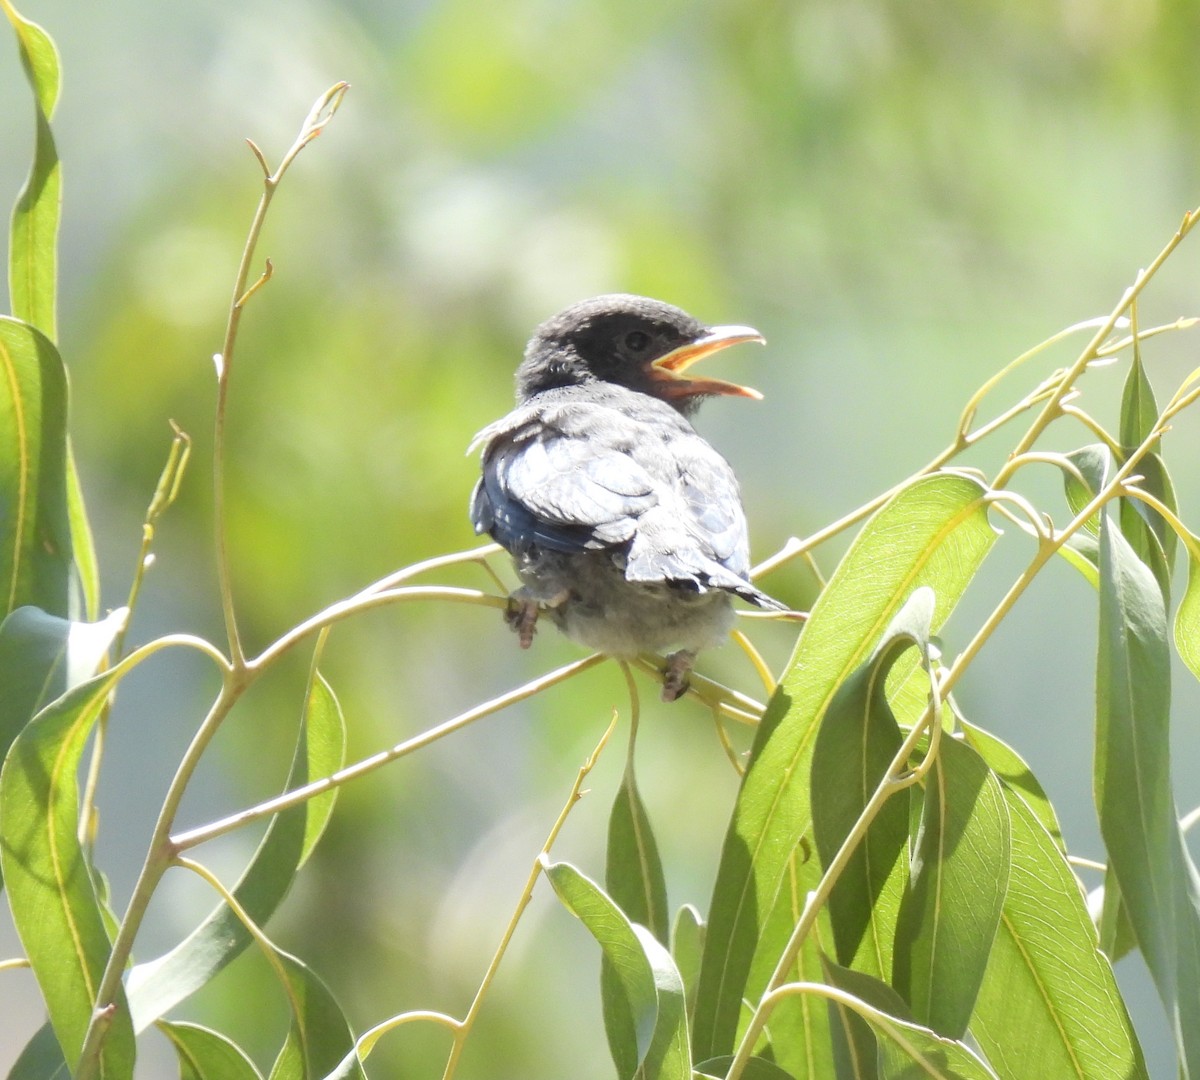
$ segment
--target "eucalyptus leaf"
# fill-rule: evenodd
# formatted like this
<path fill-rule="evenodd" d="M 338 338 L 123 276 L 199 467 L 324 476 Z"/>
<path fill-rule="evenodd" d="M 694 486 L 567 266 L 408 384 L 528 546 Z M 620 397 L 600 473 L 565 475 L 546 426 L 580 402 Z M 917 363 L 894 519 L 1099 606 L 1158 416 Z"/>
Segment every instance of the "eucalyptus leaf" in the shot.
<path fill-rule="evenodd" d="M 326 985 L 310 968 L 297 958 L 277 949 L 274 954 L 282 967 L 287 984 L 286 993 L 292 1008 L 292 1016 L 288 1034 L 269 1075 L 269 1080 L 309 1080 L 313 1077 L 322 1077 L 337 1068 L 347 1054 L 354 1050 L 355 1040 L 351 1029 L 340 1007 Z M 348 1076 L 366 1080 L 360 1067 L 358 1073 L 350 1072 Z"/>
<path fill-rule="evenodd" d="M 630 922 L 607 894 L 569 863 L 551 863 L 543 856 L 544 872 L 565 907 L 581 921 L 597 941 L 614 974 L 606 992 L 621 996 L 621 1007 L 605 1004 L 605 1022 L 611 1050 L 620 1080 L 690 1080 L 692 1074 L 683 981 L 668 952 L 646 928 Z"/>
<path fill-rule="evenodd" d="M 180 1064 L 180 1080 L 262 1080 L 260 1073 L 246 1054 L 227 1037 L 213 1030 L 193 1023 L 160 1021 L 157 1026 L 173 1045 Z"/>
<path fill-rule="evenodd" d="M 829 866 L 885 778 L 904 738 L 893 716 L 885 689 L 887 677 L 898 658 L 915 646 L 929 668 L 929 631 L 936 601 L 931 589 L 917 589 L 894 619 L 872 657 L 839 687 L 823 717 L 812 759 L 812 809 L 814 838 L 823 866 Z M 885 801 L 858 844 L 830 894 L 828 905 L 839 963 L 890 981 L 892 972 L 892 949 L 898 912 L 907 877 L 904 856 L 908 832 L 908 796 Z"/>
<path fill-rule="evenodd" d="M 1102 834 L 1132 927 L 1171 1022 L 1183 1076 L 1200 1077 L 1200 884 L 1179 826 L 1173 798 L 1170 764 L 1170 663 L 1165 602 L 1158 581 L 1106 515 L 1100 532 L 1101 575 L 1097 694 L 1097 724 L 1094 789 Z"/>
<path fill-rule="evenodd" d="M 894 984 L 918 1020 L 951 1039 L 960 1039 L 966 1030 L 997 931 L 1006 892 L 1010 865 L 1010 830 L 1008 812 L 999 782 L 978 753 L 957 738 L 943 735 L 935 762 L 927 775 L 921 825 L 914 842 L 909 883 L 897 920 Z"/>
<path fill-rule="evenodd" d="M 1011 823 L 1011 870 L 1000 923 L 970 1022 L 970 1031 L 997 1071 L 1008 1080 L 1064 1079 L 1110 1076 L 1141 1080 L 1148 1076 L 1138 1041 L 1108 960 L 1099 950 L 1097 936 L 1078 883 L 1057 838 L 1048 833 L 1041 814 L 1035 811 L 1017 788 L 1006 781 L 1001 784 Z"/>
<path fill-rule="evenodd" d="M 128 993 L 136 1031 L 141 1031 L 203 986 L 251 943 L 251 935 L 236 915 L 222 903 L 178 945 L 160 957 L 135 965 L 128 978 Z M 332 811 L 332 801 L 323 795 L 273 817 L 233 894 L 256 924 L 265 925 L 287 894 L 299 868 L 316 843 Z M 344 720 L 331 689 L 314 669 L 286 787 L 289 791 L 310 781 L 312 768 L 335 770 L 344 761 L 345 745 Z"/>
<path fill-rule="evenodd" d="M 901 490 L 863 527 L 812 610 L 781 683 L 761 723 L 725 841 L 712 900 L 693 1029 L 695 1056 L 708 1058 L 732 1051 L 744 1000 L 758 1000 L 772 968 L 768 959 L 755 960 L 760 938 L 773 909 L 793 853 L 811 830 L 811 758 L 821 716 L 840 684 L 871 655 L 899 608 L 918 586 L 930 585 L 937 599 L 933 629 L 944 622 L 994 542 L 996 535 L 988 520 L 986 489 L 972 476 L 947 472 L 921 478 Z M 780 940 L 762 946 L 765 954 L 782 947 Z"/>
<path fill-rule="evenodd" d="M 16 738 L 0 772 L 0 856 L 14 923 L 41 989 L 54 1030 L 69 1066 L 77 1063 L 96 1004 L 94 996 L 108 961 L 110 946 L 93 881 L 78 839 L 79 796 L 77 774 L 86 741 L 119 676 L 110 671 L 85 683 L 49 704 Z M 113 1014 L 101 1052 L 101 1068 L 114 1077 L 131 1074 L 136 1049 L 123 989 L 118 984 L 112 1002 Z"/>
<path fill-rule="evenodd" d="M 73 569 L 71 533 L 67 494 L 67 381 L 63 363 L 53 342 L 33 325 L 0 315 L 0 456 L 0 611 L 5 614 L 27 603 L 64 618 L 70 615 L 70 588 Z"/>

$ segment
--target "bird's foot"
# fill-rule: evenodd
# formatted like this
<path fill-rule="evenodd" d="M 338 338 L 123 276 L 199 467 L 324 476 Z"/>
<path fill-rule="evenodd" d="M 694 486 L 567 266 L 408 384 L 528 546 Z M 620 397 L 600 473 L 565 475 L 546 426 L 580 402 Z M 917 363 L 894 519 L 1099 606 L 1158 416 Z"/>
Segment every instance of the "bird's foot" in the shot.
<path fill-rule="evenodd" d="M 663 684 L 661 699 L 665 702 L 673 702 L 685 693 L 689 685 L 689 678 L 697 654 L 690 650 L 679 650 L 669 656 L 663 674 Z"/>
<path fill-rule="evenodd" d="M 519 644 L 522 649 L 527 649 L 531 646 L 536 630 L 536 626 L 539 614 L 539 605 L 537 601 L 525 596 L 521 596 L 519 591 L 508 598 L 508 605 L 505 611 L 505 619 L 511 629 L 518 634 Z"/>

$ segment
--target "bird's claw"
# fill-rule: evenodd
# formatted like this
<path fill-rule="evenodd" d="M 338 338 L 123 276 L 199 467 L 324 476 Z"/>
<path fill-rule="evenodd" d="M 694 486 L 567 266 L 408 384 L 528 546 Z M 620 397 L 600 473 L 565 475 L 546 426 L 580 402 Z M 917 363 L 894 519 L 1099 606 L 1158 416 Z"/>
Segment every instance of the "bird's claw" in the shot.
<path fill-rule="evenodd" d="M 538 601 L 513 595 L 509 599 L 505 614 L 505 618 L 509 626 L 518 634 L 519 644 L 522 649 L 530 648 L 535 634 L 539 611 Z"/>
<path fill-rule="evenodd" d="M 683 695 L 689 687 L 689 677 L 697 654 L 690 650 L 679 650 L 669 656 L 663 674 L 663 686 L 660 698 L 665 702 L 673 702 Z"/>

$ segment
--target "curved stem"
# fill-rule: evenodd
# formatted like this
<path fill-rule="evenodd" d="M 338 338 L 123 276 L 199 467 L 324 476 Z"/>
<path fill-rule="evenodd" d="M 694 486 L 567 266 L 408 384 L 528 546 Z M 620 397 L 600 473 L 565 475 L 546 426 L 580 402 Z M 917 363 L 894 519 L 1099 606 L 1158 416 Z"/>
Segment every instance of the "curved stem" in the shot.
<path fill-rule="evenodd" d="M 376 590 L 372 587 L 344 600 L 338 601 L 291 629 L 253 659 L 244 662 L 247 670 L 258 671 L 264 669 L 305 638 L 322 629 L 353 614 L 405 600 L 441 599 L 504 609 L 507 605 L 507 599 L 477 590 L 455 587 L 431 586 L 408 586 L 400 588 L 389 588 Z"/>
<path fill-rule="evenodd" d="M 485 996 L 493 981 L 522 915 L 531 900 L 533 891 L 542 872 L 543 860 L 548 856 L 572 809 L 582 797 L 582 784 L 594 767 L 616 726 L 617 719 L 615 715 L 596 746 L 580 768 L 567 800 L 551 828 L 547 838 L 534 862 L 513 914 L 467 1013 L 455 1031 L 454 1042 L 443 1075 L 443 1080 L 452 1080 L 467 1039 L 480 1011 Z"/>
<path fill-rule="evenodd" d="M 234 604 L 227 536 L 225 501 L 225 474 L 227 403 L 237 335 L 244 306 L 257 289 L 270 278 L 271 266 L 268 259 L 267 271 L 247 290 L 250 269 L 265 219 L 275 192 L 283 176 L 300 151 L 320 133 L 335 113 L 349 87 L 349 83 L 339 82 L 317 100 L 301 128 L 300 133 L 274 173 L 269 172 L 263 154 L 253 142 L 249 144 L 264 172 L 263 190 L 249 229 L 235 278 L 222 349 L 215 357 L 218 386 L 214 417 L 213 454 L 213 513 L 218 582 L 231 662 L 235 670 L 241 670 L 245 659 Z"/>
<path fill-rule="evenodd" d="M 179 834 L 171 839 L 171 845 L 176 852 L 183 851 L 241 827 L 252 821 L 281 812 L 362 776 L 428 745 L 482 718 L 567 679 L 601 662 L 605 657 L 596 653 L 552 672 L 456 716 L 414 737 L 344 768 L 330 775 L 214 822 Z"/>

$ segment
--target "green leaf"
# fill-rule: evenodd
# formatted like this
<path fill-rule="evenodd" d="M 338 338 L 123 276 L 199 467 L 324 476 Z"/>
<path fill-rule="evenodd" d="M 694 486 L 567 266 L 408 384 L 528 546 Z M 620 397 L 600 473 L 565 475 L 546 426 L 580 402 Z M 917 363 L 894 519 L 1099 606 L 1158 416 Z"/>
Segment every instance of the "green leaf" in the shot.
<path fill-rule="evenodd" d="M 312 1077 L 322 1077 L 336 1069 L 346 1055 L 354 1050 L 355 1042 L 352 1031 L 340 1007 L 323 981 L 300 960 L 276 948 L 275 955 L 282 964 L 292 1016 L 289 1032 L 272 1068 L 269 1080 L 308 1080 Z"/>
<path fill-rule="evenodd" d="M 1165 595 L 1169 595 L 1170 575 L 1177 541 L 1173 530 L 1162 516 L 1139 499 L 1122 498 L 1120 512 L 1121 528 L 1136 553 L 1154 572 Z M 1152 432 L 1157 422 L 1159 410 L 1135 339 L 1133 360 L 1124 386 L 1120 420 L 1120 442 L 1126 455 L 1136 449 Z M 1160 455 L 1149 453 L 1138 462 L 1137 471 L 1142 477 L 1141 487 L 1157 497 L 1172 511 L 1178 510 L 1174 488 Z"/>
<path fill-rule="evenodd" d="M 997 1071 L 1008 1080 L 1062 1080 L 1109 1076 L 1138 1080 L 1147 1076 L 1141 1051 L 1108 960 L 1099 952 L 1096 932 L 1077 881 L 1058 842 L 1020 792 L 1006 782 L 1001 784 L 1010 819 L 1012 863 L 1000 924 L 969 1026 L 972 1034 Z"/>
<path fill-rule="evenodd" d="M 985 972 L 1004 901 L 1010 865 L 1010 832 L 1008 814 L 1000 784 L 979 755 L 958 738 L 943 735 L 937 757 L 926 778 L 921 823 L 914 844 L 909 886 L 901 905 L 896 933 L 894 986 L 910 1005 L 916 1018 L 940 1033 L 958 1039 L 964 1034 Z"/>
<path fill-rule="evenodd" d="M 1200 888 L 1178 823 L 1172 791 L 1170 765 L 1170 663 L 1165 602 L 1157 580 L 1106 516 L 1101 528 L 1101 578 L 1097 691 L 1097 725 L 1094 787 L 1102 835 L 1134 931 L 1172 1025 L 1184 1075 L 1200 1076 Z"/>
<path fill-rule="evenodd" d="M 159 1021 L 157 1027 L 173 1043 L 180 1065 L 180 1080 L 261 1080 L 261 1074 L 242 1050 L 228 1038 L 215 1031 L 192 1023 Z"/>
<path fill-rule="evenodd" d="M 9 893 L 13 920 L 40 986 L 53 1027 L 68 1063 L 73 1067 L 78 1060 L 110 949 L 93 881 L 77 838 L 79 803 L 77 773 L 86 740 L 119 676 L 109 672 L 85 683 L 49 704 L 16 738 L 0 773 L 0 861 Z M 113 1005 L 114 1013 L 100 1056 L 103 1074 L 115 1077 L 130 1075 L 135 1053 L 133 1032 L 123 991 L 118 987 Z"/>
<path fill-rule="evenodd" d="M 784 996 L 773 1009 L 767 1034 L 772 1060 L 798 1080 L 824 1080 L 833 1074 L 834 1056 L 828 1008 L 823 1000 L 810 994 Z M 808 894 L 817 887 L 822 874 L 821 864 L 806 838 L 789 859 L 783 882 L 759 939 L 747 981 L 749 985 L 765 987 L 770 981 L 807 901 Z M 819 982 L 824 978 L 822 943 L 831 940 L 828 911 L 823 908 L 818 914 L 815 931 L 806 938 L 792 967 L 784 976 L 789 982 Z M 749 1018 L 753 1004 L 748 1001 L 743 1004 L 744 1016 Z"/>
<path fill-rule="evenodd" d="M 633 744 L 631 739 L 630 754 L 609 819 L 605 885 L 608 895 L 630 922 L 646 928 L 659 941 L 666 941 L 668 932 L 668 916 L 666 883 L 654 835 L 637 787 L 633 765 Z M 620 984 L 620 977 L 605 953 L 601 966 L 601 983 L 606 1031 L 620 1031 L 629 1024 L 627 999 Z M 617 1011 L 615 1016 L 608 1016 L 609 1009 Z"/>
<path fill-rule="evenodd" d="M 770 1061 L 759 1057 L 754 1057 L 748 1061 L 741 1075 L 743 1080 L 795 1080 L 792 1074 Z M 723 1080 L 734 1060 L 733 1055 L 724 1055 L 706 1061 L 697 1066 L 692 1076 L 709 1080 Z"/>
<path fill-rule="evenodd" d="M 874 1080 L 879 1074 L 878 1044 L 873 1030 L 866 1020 L 841 1000 L 829 999 L 828 1006 L 831 1019 L 830 1025 L 835 1037 L 835 1060 L 839 1080 Z M 913 1019 L 905 1002 L 889 985 L 872 976 L 826 961 L 824 965 L 825 981 L 880 1011 L 909 1022 Z"/>
<path fill-rule="evenodd" d="M 72 559 L 71 535 L 67 503 L 66 458 L 67 383 L 64 366 L 52 341 L 31 325 L 0 315 L 0 609 L 4 614 L 28 603 L 56 615 L 68 617 Z"/>
<path fill-rule="evenodd" d="M 72 613 L 77 617 L 81 614 L 89 620 L 97 620 L 100 609 L 100 587 L 98 562 L 91 528 L 88 519 L 83 495 L 71 442 L 68 437 L 66 449 L 67 457 L 66 483 L 67 487 L 67 509 L 72 548 L 82 602 L 82 613 Z"/>
<path fill-rule="evenodd" d="M 1121 898 L 1119 885 L 1111 867 L 1105 867 L 1104 883 L 1088 895 L 1088 909 L 1099 934 L 1099 948 L 1111 962 L 1115 963 L 1137 947 L 1136 937 L 1126 908 Z M 1098 907 L 1099 919 L 1095 916 Z"/>
<path fill-rule="evenodd" d="M 35 607 L 25 606 L 15 610 L 0 623 L 0 685 L 5 688 L 0 700 L 0 760 L 6 754 L 12 741 L 29 720 L 48 703 L 92 676 L 128 615 L 127 609 L 118 609 L 100 623 L 79 623 L 49 614 Z"/>
<path fill-rule="evenodd" d="M 10 1071 L 7 1080 L 70 1080 L 70 1074 L 52 1025 L 47 1021 L 26 1045 Z"/>
<path fill-rule="evenodd" d="M 670 946 L 672 956 L 684 982 L 687 1005 L 690 1014 L 694 999 L 704 941 L 705 927 L 699 911 L 692 904 L 685 904 L 678 910 L 672 929 Z"/>
<path fill-rule="evenodd" d="M 24 69 L 35 94 L 36 141 L 31 173 L 18 198 L 12 217 L 9 259 L 9 280 L 13 315 L 36 327 L 50 339 L 56 338 L 55 301 L 57 266 L 57 246 L 61 201 L 61 169 L 49 123 L 58 97 L 60 85 L 60 64 L 54 42 L 41 27 L 18 14 L 9 2 L 4 2 L 4 9 L 16 33 Z"/>
<path fill-rule="evenodd" d="M 300 740 L 307 753 L 307 771 L 300 783 L 331 775 L 343 767 L 346 759 L 346 725 L 339 701 L 325 678 L 314 668 L 308 691 Z M 311 799 L 305 805 L 305 832 L 299 862 L 301 866 L 306 862 L 323 833 L 333 812 L 340 788 L 334 788 Z"/>
<path fill-rule="evenodd" d="M 654 834 L 638 790 L 631 759 L 625 770 L 609 819 L 605 883 L 607 893 L 631 921 L 645 926 L 661 941 L 667 941 L 669 932 L 666 882 Z"/>
<path fill-rule="evenodd" d="M 128 978 L 128 993 L 136 1031 L 141 1031 L 200 988 L 245 949 L 252 939 L 239 918 L 222 903 L 183 941 L 161 957 L 135 965 Z M 297 872 L 320 835 L 332 810 L 332 802 L 323 795 L 275 816 L 233 892 L 254 923 L 265 925 L 286 895 Z M 322 776 L 336 770 L 345 759 L 344 722 L 335 696 L 318 673 L 313 676 L 286 789 L 294 789 L 314 778 L 311 769 L 319 769 Z"/>
<path fill-rule="evenodd" d="M 641 1080 L 690 1080 L 692 1071 L 688 1045 L 686 1008 L 683 981 L 668 952 L 646 928 L 630 922 L 608 895 L 574 867 L 566 863 L 550 863 L 543 857 L 544 872 L 565 907 L 583 923 L 599 944 L 615 976 L 607 990 L 622 997 L 620 1008 L 605 1002 L 605 1018 L 610 1047 L 619 1078 L 636 1077 Z"/>
<path fill-rule="evenodd" d="M 127 609 L 119 609 L 102 622 L 94 624 L 77 623 L 48 614 L 34 607 L 26 606 L 13 611 L 0 625 L 0 685 L 5 689 L 0 698 L 0 761 L 4 758 L 17 735 L 40 709 L 72 687 L 92 676 L 127 616 Z"/>
<path fill-rule="evenodd" d="M 1195 677 L 1200 680 L 1200 538 L 1189 534 L 1187 545 L 1189 559 L 1187 587 L 1176 613 L 1174 624 L 1174 639 L 1177 650 L 1181 658 Z"/>
<path fill-rule="evenodd" d="M 916 644 L 927 668 L 929 664 L 929 630 L 936 600 L 930 588 L 917 589 L 897 615 L 870 660 L 851 675 L 837 690 L 822 720 L 812 758 L 811 773 L 813 833 L 823 866 L 829 866 L 883 781 L 904 740 L 885 695 L 886 679 L 898 658 Z M 904 852 L 908 834 L 908 798 L 890 798 L 881 808 L 837 881 L 827 903 L 839 963 L 890 981 L 896 919 L 905 884 Z"/>
<path fill-rule="evenodd" d="M 732 1051 L 743 999 L 758 1000 L 770 971 L 768 962 L 755 965 L 756 981 L 750 982 L 756 947 L 779 893 L 790 858 L 811 827 L 809 780 L 818 722 L 838 686 L 870 656 L 902 603 L 922 584 L 932 587 L 937 598 L 934 628 L 942 625 L 995 540 L 995 533 L 987 519 L 987 490 L 971 477 L 947 471 L 919 479 L 899 492 L 865 525 L 815 605 L 786 672 L 762 722 L 726 838 L 714 890 L 695 1012 L 695 1056 L 709 1057 Z"/>
<path fill-rule="evenodd" d="M 1020 796 L 1025 806 L 1033 813 L 1065 857 L 1066 851 L 1061 829 L 1056 813 L 1044 789 L 1028 765 L 1014 749 L 992 734 L 959 718 L 959 724 L 966 742 L 974 749 L 1006 788 Z"/>
<path fill-rule="evenodd" d="M 1102 443 L 1088 445 L 1062 456 L 1063 460 L 1059 463 L 1063 474 L 1066 499 L 1072 514 L 1078 515 L 1105 486 L 1112 466 L 1112 455 L 1107 445 Z M 1094 515 L 1084 523 L 1085 530 L 1094 536 L 1098 533 L 1099 525 L 1098 515 Z"/>

